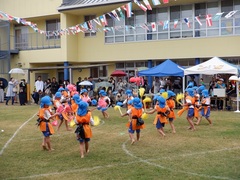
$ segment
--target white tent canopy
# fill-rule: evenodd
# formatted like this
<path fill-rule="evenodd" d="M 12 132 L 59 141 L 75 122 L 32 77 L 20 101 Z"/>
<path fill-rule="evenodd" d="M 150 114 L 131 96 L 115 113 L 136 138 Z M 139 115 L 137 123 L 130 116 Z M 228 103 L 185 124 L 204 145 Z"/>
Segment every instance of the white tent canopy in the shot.
<path fill-rule="evenodd" d="M 209 60 L 200 64 L 194 66 L 186 69 L 184 71 L 184 75 L 197 74 L 213 75 L 214 74 L 233 74 L 238 75 L 239 70 L 236 66 L 225 61 L 217 57 L 214 57 Z"/>

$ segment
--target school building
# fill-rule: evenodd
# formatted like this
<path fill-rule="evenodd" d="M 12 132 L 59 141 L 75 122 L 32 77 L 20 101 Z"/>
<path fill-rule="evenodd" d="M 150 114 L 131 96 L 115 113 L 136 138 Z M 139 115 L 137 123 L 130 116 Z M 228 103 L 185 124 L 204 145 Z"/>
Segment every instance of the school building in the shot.
<path fill-rule="evenodd" d="M 89 77 L 107 79 L 115 69 L 123 70 L 130 76 L 134 75 L 136 70 L 157 65 L 165 60 L 170 59 L 180 65 L 186 67 L 193 66 L 216 56 L 236 65 L 240 65 L 240 0 L 180 0 L 158 1 L 154 0 L 142 1 L 117 0 L 40 0 L 9 1 L 0 0 L 0 76 L 9 79 L 9 69 L 20 67 L 26 71 L 24 78 L 28 80 L 32 88 L 37 75 L 41 75 L 43 80 L 54 77 L 64 80 L 69 80 L 76 83 L 78 77 Z M 23 75 L 10 75 L 16 76 L 20 79 Z"/>

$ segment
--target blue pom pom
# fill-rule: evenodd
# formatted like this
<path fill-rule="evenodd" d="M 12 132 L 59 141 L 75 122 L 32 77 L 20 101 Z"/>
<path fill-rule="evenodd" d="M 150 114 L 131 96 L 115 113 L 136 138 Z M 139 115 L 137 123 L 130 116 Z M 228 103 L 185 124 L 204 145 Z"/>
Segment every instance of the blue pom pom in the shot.
<path fill-rule="evenodd" d="M 118 107 L 119 106 L 123 106 L 123 103 L 121 102 L 117 102 Z"/>

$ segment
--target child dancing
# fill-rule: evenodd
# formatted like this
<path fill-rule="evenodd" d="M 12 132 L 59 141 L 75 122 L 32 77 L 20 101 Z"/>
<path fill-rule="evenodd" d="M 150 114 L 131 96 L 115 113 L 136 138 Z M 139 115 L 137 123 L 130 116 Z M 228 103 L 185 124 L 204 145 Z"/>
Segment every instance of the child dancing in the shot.
<path fill-rule="evenodd" d="M 89 124 L 91 119 L 91 113 L 92 112 L 88 111 L 88 103 L 84 102 L 85 101 L 80 101 L 78 104 L 78 108 L 77 112 L 76 119 L 77 128 L 75 132 L 77 136 L 77 139 L 80 143 L 80 152 L 81 158 L 84 158 L 84 154 L 87 153 L 89 153 L 89 143 L 90 139 L 92 136 L 92 132 Z M 84 150 L 85 148 L 85 152 Z"/>
<path fill-rule="evenodd" d="M 137 141 L 141 140 L 140 139 L 140 129 L 144 129 L 145 127 L 142 120 L 140 119 L 143 113 L 143 106 L 140 99 L 136 97 L 132 100 L 132 105 L 134 106 L 130 108 L 125 114 L 121 115 L 121 117 L 128 116 L 126 115 L 131 115 L 131 120 L 130 118 L 128 125 L 127 123 L 128 128 L 129 136 L 131 140 L 131 141 L 132 146 L 135 142 L 134 135 L 135 129 L 136 131 Z"/>

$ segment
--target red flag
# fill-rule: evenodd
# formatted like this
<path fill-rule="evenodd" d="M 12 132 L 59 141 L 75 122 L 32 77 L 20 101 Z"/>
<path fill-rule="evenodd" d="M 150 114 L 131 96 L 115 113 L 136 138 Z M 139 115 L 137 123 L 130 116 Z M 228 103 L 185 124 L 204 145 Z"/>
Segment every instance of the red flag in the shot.
<path fill-rule="evenodd" d="M 207 14 L 209 15 L 206 15 L 206 22 L 209 27 L 213 26 L 212 25 L 212 19 L 211 15 Z"/>
<path fill-rule="evenodd" d="M 147 9 L 146 7 L 137 0 L 134 0 L 135 4 L 136 4 L 144 11 L 148 10 Z"/>
<path fill-rule="evenodd" d="M 152 8 L 148 0 L 143 0 L 143 1 L 147 7 L 148 10 L 152 10 Z"/>
<path fill-rule="evenodd" d="M 163 0 L 163 2 L 164 4 L 169 3 L 169 0 Z"/>
<path fill-rule="evenodd" d="M 127 14 L 128 19 L 130 16 L 131 18 L 132 12 L 132 3 L 131 2 L 127 4 L 126 5 L 126 9 L 125 7 Z"/>

